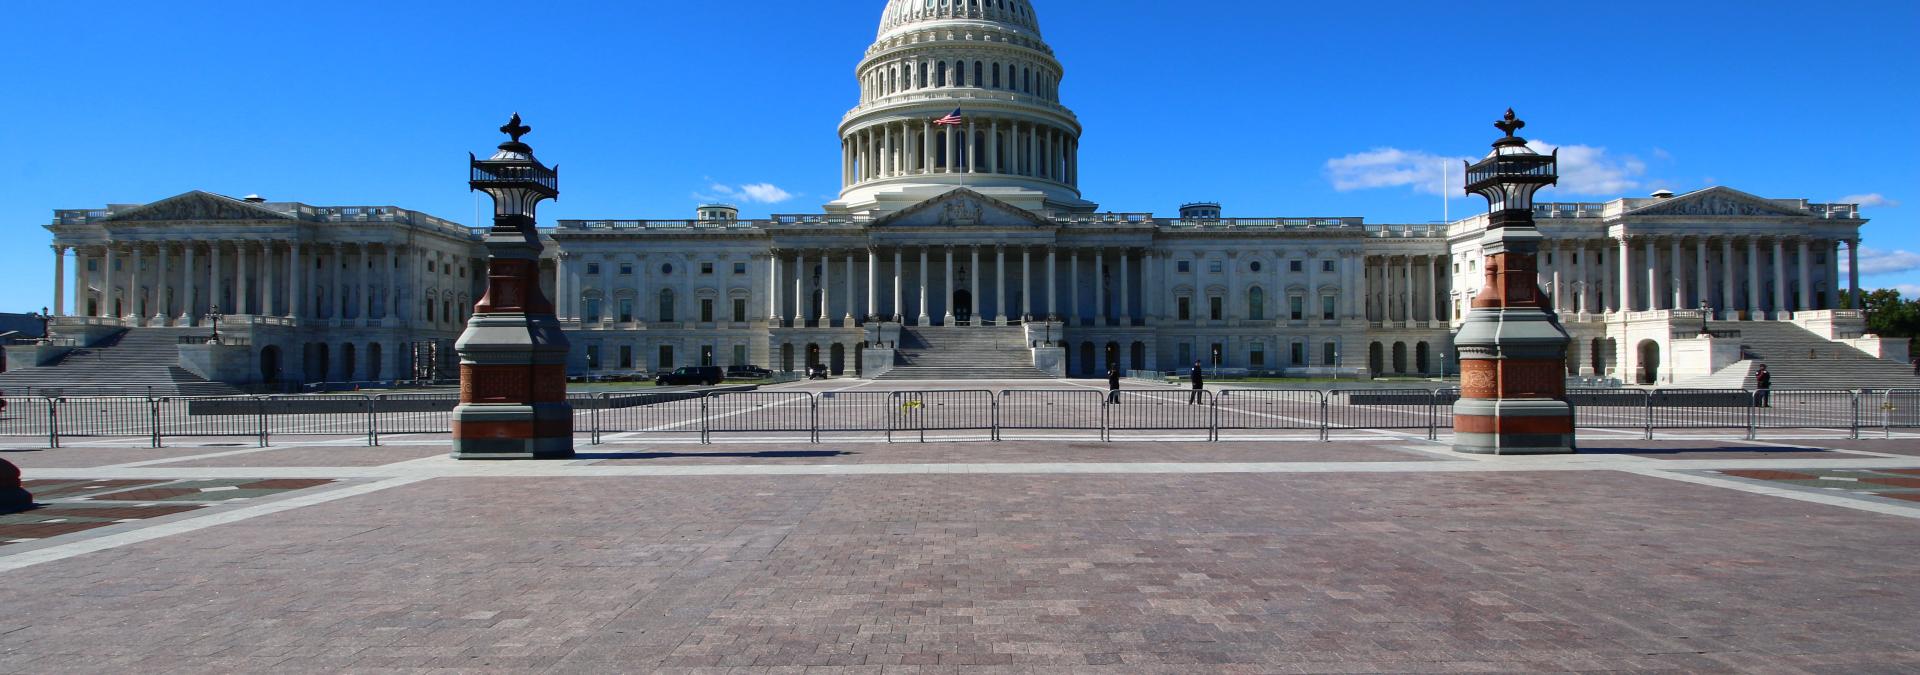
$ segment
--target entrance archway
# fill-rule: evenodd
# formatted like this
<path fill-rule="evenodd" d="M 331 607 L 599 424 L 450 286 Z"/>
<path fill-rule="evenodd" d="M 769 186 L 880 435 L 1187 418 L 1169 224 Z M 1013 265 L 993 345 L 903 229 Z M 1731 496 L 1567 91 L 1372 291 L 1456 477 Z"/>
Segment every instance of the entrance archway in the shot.
<path fill-rule="evenodd" d="M 1422 374 L 1428 374 L 1432 373 L 1430 353 L 1430 345 L 1426 342 L 1420 342 L 1416 344 L 1415 353 L 1416 372 Z"/>
<path fill-rule="evenodd" d="M 973 299 L 969 290 L 962 289 L 955 291 L 952 298 L 953 313 L 959 325 L 971 325 L 974 312 Z"/>
<path fill-rule="evenodd" d="M 340 372 L 342 374 L 344 381 L 352 381 L 355 375 L 356 359 L 356 346 L 352 343 L 345 343 L 342 348 L 342 360 Z"/>
<path fill-rule="evenodd" d="M 376 342 L 370 344 L 368 350 L 368 356 L 367 373 L 369 381 L 380 381 L 382 373 L 383 349 L 381 343 Z"/>
<path fill-rule="evenodd" d="M 329 382 L 331 370 L 330 356 L 331 346 L 325 343 L 314 343 L 309 346 L 313 356 L 311 366 L 305 375 L 309 381 L 322 382 Z"/>
<path fill-rule="evenodd" d="M 1131 358 L 1130 369 L 1138 371 L 1146 370 L 1146 345 L 1142 342 L 1133 342 L 1131 348 Z"/>
<path fill-rule="evenodd" d="M 282 376 L 281 357 L 280 349 L 276 346 L 269 345 L 262 349 L 260 355 L 260 373 L 262 381 L 271 384 L 279 382 Z"/>
<path fill-rule="evenodd" d="M 1394 373 L 1399 374 L 1406 374 L 1408 364 L 1406 343 L 1402 342 L 1396 342 L 1393 346 L 1392 356 L 1393 368 Z"/>
<path fill-rule="evenodd" d="M 782 372 L 795 372 L 794 359 L 794 346 L 790 343 L 781 344 L 780 356 L 781 360 L 780 365 Z"/>
<path fill-rule="evenodd" d="M 842 344 L 836 343 L 830 347 L 830 358 L 829 365 L 831 373 L 835 375 L 843 375 L 845 372 L 845 348 Z"/>
<path fill-rule="evenodd" d="M 1368 359 L 1369 369 L 1372 376 L 1377 377 L 1384 373 L 1384 364 L 1385 360 L 1384 351 L 1384 344 L 1377 342 L 1372 342 L 1369 347 L 1369 354 Z"/>
<path fill-rule="evenodd" d="M 1090 342 L 1083 342 L 1080 352 L 1080 373 L 1084 376 L 1092 376 L 1096 361 L 1094 344 Z"/>
<path fill-rule="evenodd" d="M 1106 346 L 1106 366 L 1108 370 L 1119 369 L 1120 365 L 1120 347 L 1118 342 L 1109 342 Z M 1104 371 L 1100 374 L 1104 377 Z"/>
<path fill-rule="evenodd" d="M 1614 348 L 1613 339 L 1595 338 L 1591 340 L 1589 359 L 1595 376 L 1604 377 L 1608 376 L 1608 364 Z"/>
<path fill-rule="evenodd" d="M 1659 380 L 1660 366 L 1660 346 L 1658 342 L 1653 340 L 1644 340 L 1637 347 L 1639 359 L 1639 375 L 1638 384 L 1647 385 L 1657 384 Z"/>
<path fill-rule="evenodd" d="M 806 357 L 806 365 L 810 367 L 821 364 L 821 347 L 816 343 L 809 343 L 806 347 L 805 355 Z"/>

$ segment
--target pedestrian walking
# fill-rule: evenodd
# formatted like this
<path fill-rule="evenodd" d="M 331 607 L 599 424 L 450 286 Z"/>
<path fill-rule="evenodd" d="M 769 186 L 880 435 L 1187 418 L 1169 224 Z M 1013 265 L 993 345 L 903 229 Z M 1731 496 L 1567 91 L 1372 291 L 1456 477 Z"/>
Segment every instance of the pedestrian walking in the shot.
<path fill-rule="evenodd" d="M 1770 408 L 1770 397 L 1772 385 L 1772 377 L 1767 367 L 1763 364 L 1759 368 L 1756 378 L 1757 383 L 1756 402 L 1756 407 Z"/>
<path fill-rule="evenodd" d="M 1113 404 L 1119 404 L 1121 385 L 1121 376 L 1117 368 L 1111 366 L 1107 374 L 1109 389 L 1108 403 Z"/>
<path fill-rule="evenodd" d="M 1189 405 L 1197 405 L 1201 403 L 1205 389 L 1204 372 L 1201 361 L 1194 361 L 1190 375 L 1192 386 L 1192 391 L 1189 401 Z"/>

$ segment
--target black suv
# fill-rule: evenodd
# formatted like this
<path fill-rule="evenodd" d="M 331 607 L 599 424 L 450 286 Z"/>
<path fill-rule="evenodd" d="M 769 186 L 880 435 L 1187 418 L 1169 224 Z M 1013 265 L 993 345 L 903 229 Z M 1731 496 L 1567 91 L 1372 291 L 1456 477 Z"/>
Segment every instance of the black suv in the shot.
<path fill-rule="evenodd" d="M 658 375 L 655 379 L 655 384 L 659 386 L 711 385 L 718 385 L 724 380 L 724 373 L 718 365 L 680 368 L 671 372 Z"/>
<path fill-rule="evenodd" d="M 758 366 L 746 365 L 730 366 L 726 369 L 726 379 L 744 380 L 767 379 L 773 376 L 773 371 Z"/>

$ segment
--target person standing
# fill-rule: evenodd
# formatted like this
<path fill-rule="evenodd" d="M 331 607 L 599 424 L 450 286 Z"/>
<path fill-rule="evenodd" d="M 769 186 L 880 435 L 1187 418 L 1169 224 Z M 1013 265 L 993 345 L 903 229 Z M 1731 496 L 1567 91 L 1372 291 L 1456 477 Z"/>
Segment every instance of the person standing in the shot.
<path fill-rule="evenodd" d="M 1757 386 L 1755 406 L 1766 408 L 1771 407 L 1770 400 L 1772 377 L 1767 367 L 1763 363 L 1759 368 L 1756 378 Z"/>
<path fill-rule="evenodd" d="M 1204 373 L 1201 361 L 1196 360 L 1193 364 L 1190 375 L 1192 390 L 1189 401 L 1189 405 L 1196 405 L 1200 404 L 1205 390 Z"/>
<path fill-rule="evenodd" d="M 1121 376 L 1117 368 L 1110 366 L 1107 376 L 1109 388 L 1108 404 L 1119 404 L 1121 384 Z"/>

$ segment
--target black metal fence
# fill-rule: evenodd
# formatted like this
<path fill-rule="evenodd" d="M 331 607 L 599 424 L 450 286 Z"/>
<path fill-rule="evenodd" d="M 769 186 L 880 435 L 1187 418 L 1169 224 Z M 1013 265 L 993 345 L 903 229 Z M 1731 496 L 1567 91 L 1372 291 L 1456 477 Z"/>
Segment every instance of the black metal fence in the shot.
<path fill-rule="evenodd" d="M 588 436 L 592 444 L 678 437 L 710 444 L 719 435 L 807 439 L 884 436 L 887 441 L 1059 439 L 1082 435 L 1108 441 L 1125 438 L 1219 441 L 1228 438 L 1275 438 L 1286 431 L 1330 440 L 1334 431 L 1406 431 L 1434 439 L 1450 424 L 1459 390 L 1228 390 L 1217 392 L 1177 390 L 1128 390 L 1115 393 L 1076 389 L 984 391 L 698 392 L 573 394 L 575 433 Z M 388 394 L 384 395 L 258 396 L 183 398 L 121 397 L 9 397 L 0 411 L 0 438 L 31 438 L 56 448 L 66 439 L 141 438 L 160 448 L 171 438 L 246 437 L 265 447 L 276 437 L 363 437 L 373 446 L 386 436 L 451 433 L 454 394 Z M 1825 431 L 1859 437 L 1863 430 L 1920 429 L 1920 390 L 1800 390 L 1579 389 L 1568 391 L 1579 429 L 1633 431 L 1651 438 L 1662 429 L 1742 431 L 1747 438 L 1782 429 Z"/>

